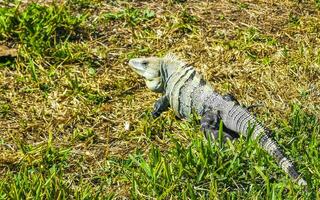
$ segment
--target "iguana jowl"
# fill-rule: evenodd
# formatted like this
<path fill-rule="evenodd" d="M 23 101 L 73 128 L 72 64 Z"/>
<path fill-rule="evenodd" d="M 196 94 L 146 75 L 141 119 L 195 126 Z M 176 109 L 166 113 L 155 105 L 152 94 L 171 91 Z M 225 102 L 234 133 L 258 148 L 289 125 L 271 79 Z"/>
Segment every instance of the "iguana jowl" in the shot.
<path fill-rule="evenodd" d="M 207 138 L 217 138 L 220 120 L 222 120 L 223 124 L 228 131 L 224 131 L 224 138 L 234 139 L 237 136 L 232 133 L 240 133 L 247 137 L 247 129 L 252 125 L 253 129 L 251 137 L 259 142 L 261 147 L 276 159 L 281 168 L 295 180 L 300 185 L 307 185 L 306 181 L 302 178 L 296 170 L 292 162 L 284 155 L 276 142 L 268 136 L 268 131 L 248 112 L 246 108 L 240 106 L 236 100 L 230 95 L 222 96 L 215 92 L 212 88 L 193 67 L 180 60 L 172 54 L 169 54 L 164 57 L 135 58 L 130 60 L 129 64 L 134 71 L 145 78 L 146 84 L 149 89 L 155 92 L 163 93 L 163 96 L 154 104 L 153 116 L 157 117 L 163 112 L 167 110 L 170 106 L 179 118 L 189 118 L 194 110 L 201 118 L 201 128 L 204 132 Z"/>

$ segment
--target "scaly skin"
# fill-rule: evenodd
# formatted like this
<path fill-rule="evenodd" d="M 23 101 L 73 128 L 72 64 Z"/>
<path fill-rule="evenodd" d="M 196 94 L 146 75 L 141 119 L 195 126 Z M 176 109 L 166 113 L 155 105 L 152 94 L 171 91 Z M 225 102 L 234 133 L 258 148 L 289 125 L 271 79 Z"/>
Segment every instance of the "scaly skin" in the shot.
<path fill-rule="evenodd" d="M 280 167 L 296 181 L 300 185 L 307 185 L 306 181 L 302 178 L 296 170 L 293 164 L 289 159 L 285 157 L 277 143 L 273 139 L 268 136 L 268 131 L 248 112 L 246 108 L 241 107 L 232 95 L 222 96 L 215 92 L 212 88 L 193 67 L 186 64 L 171 54 L 161 58 L 155 57 L 130 59 L 129 64 L 132 69 L 140 75 L 144 77 L 148 88 L 153 91 L 164 94 L 154 105 L 153 117 L 157 117 L 163 112 L 167 110 L 170 106 L 179 118 L 189 118 L 194 111 L 201 117 L 201 127 L 207 138 L 217 138 L 220 120 L 222 120 L 224 127 L 224 139 L 233 139 L 238 137 L 237 133 L 242 134 L 247 137 L 248 128 L 253 126 L 253 131 L 251 137 L 259 143 L 262 148 L 268 152 L 271 156 L 275 158 Z"/>

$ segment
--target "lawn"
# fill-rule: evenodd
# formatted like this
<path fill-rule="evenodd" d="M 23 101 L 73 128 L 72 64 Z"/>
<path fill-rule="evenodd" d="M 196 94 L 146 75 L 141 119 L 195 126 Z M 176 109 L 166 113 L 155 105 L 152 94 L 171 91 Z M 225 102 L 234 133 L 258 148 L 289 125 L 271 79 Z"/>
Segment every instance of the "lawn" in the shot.
<path fill-rule="evenodd" d="M 0 199 L 206 199 L 320 199 L 320 122 L 320 0 L 290 1 L 240 1 L 236 0 L 206 1 L 171 0 L 165 1 L 100 1 L 96 0 L 42 1 L 33 2 L 4 0 L 0 2 Z M 234 142 L 223 143 L 206 141 L 200 130 L 199 117 L 195 116 L 192 120 L 181 120 L 176 118 L 171 110 L 156 119 L 151 116 L 152 107 L 159 95 L 148 90 L 143 80 L 128 67 L 128 60 L 140 56 L 162 56 L 170 52 L 174 53 L 195 67 L 220 94 L 232 93 L 243 106 L 260 105 L 251 110 L 264 125 L 274 131 L 272 137 L 277 140 L 287 156 L 293 159 L 298 169 L 308 182 L 308 188 L 300 187 L 283 172 L 272 158 L 259 148 L 256 142 L 242 137 Z"/>

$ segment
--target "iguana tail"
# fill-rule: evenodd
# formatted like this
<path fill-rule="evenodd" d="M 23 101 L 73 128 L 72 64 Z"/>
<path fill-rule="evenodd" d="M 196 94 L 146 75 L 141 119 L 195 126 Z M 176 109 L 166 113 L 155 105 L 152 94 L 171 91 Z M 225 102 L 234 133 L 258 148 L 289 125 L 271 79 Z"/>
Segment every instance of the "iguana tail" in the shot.
<path fill-rule="evenodd" d="M 294 165 L 282 152 L 278 144 L 268 135 L 268 131 L 257 121 L 255 117 L 250 114 L 246 109 L 238 105 L 234 105 L 228 112 L 222 114 L 222 119 L 226 127 L 232 130 L 242 134 L 246 137 L 248 137 L 247 132 L 248 134 L 248 128 L 252 126 L 253 130 L 251 137 L 256 140 L 257 140 L 261 147 L 268 152 L 271 156 L 275 158 L 280 167 L 300 185 L 307 185 L 306 181 L 304 180 L 296 170 Z"/>

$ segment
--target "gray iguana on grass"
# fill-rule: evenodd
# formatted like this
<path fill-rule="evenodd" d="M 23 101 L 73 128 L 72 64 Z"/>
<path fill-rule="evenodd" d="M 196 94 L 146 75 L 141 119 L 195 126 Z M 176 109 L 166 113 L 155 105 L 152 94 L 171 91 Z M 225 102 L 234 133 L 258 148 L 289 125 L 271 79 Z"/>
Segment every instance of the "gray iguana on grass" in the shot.
<path fill-rule="evenodd" d="M 274 158 L 275 158 L 279 166 L 300 185 L 307 185 L 306 181 L 302 178 L 296 170 L 293 163 L 284 155 L 278 145 L 269 135 L 269 131 L 260 124 L 253 115 L 250 114 L 247 109 L 239 105 L 239 104 L 232 95 L 227 95 L 223 96 L 216 93 L 213 89 L 194 68 L 172 54 L 169 54 L 163 57 L 134 58 L 129 61 L 129 65 L 135 72 L 144 77 L 147 86 L 150 90 L 164 94 L 156 101 L 152 115 L 157 118 L 163 112 L 167 110 L 170 106 L 179 118 L 189 118 L 194 111 L 201 117 L 201 129 L 207 138 L 214 139 L 218 137 L 220 120 L 222 120 L 224 127 L 223 133 L 224 138 L 234 139 L 239 135 L 236 134 L 241 134 L 245 137 L 249 137 L 248 130 L 252 125 L 252 134 L 250 135 L 253 139 L 258 141 L 258 144 Z"/>

